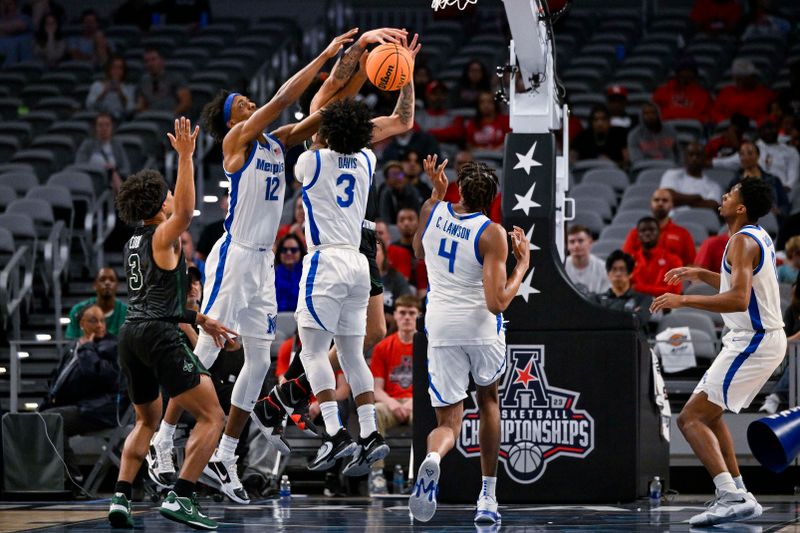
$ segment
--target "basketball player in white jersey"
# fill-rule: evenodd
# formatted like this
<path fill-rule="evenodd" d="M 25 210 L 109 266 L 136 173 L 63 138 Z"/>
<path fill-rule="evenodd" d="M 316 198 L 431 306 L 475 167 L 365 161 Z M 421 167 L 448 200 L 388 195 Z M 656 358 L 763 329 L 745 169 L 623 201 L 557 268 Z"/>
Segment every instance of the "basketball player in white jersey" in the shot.
<path fill-rule="evenodd" d="M 283 126 L 270 133 L 265 130 L 291 104 L 301 95 L 327 61 L 337 55 L 345 44 L 352 41 L 357 28 L 335 38 L 320 55 L 286 82 L 269 102 L 260 108 L 245 96 L 234 92 L 222 92 L 205 107 L 202 114 L 206 130 L 222 143 L 224 172 L 230 183 L 229 210 L 224 222 L 225 232 L 212 249 L 206 261 L 203 314 L 236 325 L 245 353 L 244 364 L 232 391 L 230 413 L 218 447 L 204 471 L 204 475 L 219 484 L 221 492 L 237 503 L 249 504 L 249 498 L 238 477 L 235 452 L 240 435 L 260 393 L 270 362 L 270 346 L 275 334 L 277 311 L 275 291 L 273 246 L 283 207 L 285 184 L 285 147 L 300 143 L 317 131 L 320 116 L 310 117 L 300 123 Z M 171 401 L 147 459 L 158 480 L 158 465 L 170 463 L 167 459 L 171 454 L 174 429 L 181 412 Z M 219 352 L 211 337 L 201 332 L 193 352 L 206 369 L 211 366 Z"/>
<path fill-rule="evenodd" d="M 711 296 L 664 294 L 653 300 L 651 311 L 688 307 L 721 313 L 729 332 L 724 336 L 722 349 L 695 389 L 693 394 L 679 415 L 678 426 L 695 453 L 711 475 L 716 487 L 716 499 L 708 509 L 690 519 L 690 526 L 706 527 L 726 522 L 752 519 L 761 515 L 762 509 L 751 493 L 747 492 L 738 467 L 730 433 L 722 417 L 725 409 L 736 413 L 747 407 L 785 356 L 787 341 L 783 327 L 773 241 L 765 230 L 756 224 L 758 219 L 769 212 L 773 203 L 771 186 L 759 178 L 745 178 L 723 196 L 720 211 L 732 235 L 725 249 L 719 274 L 701 268 L 684 267 L 671 270 L 665 274 L 665 281 L 672 284 L 699 280 L 719 289 L 719 294 Z"/>
<path fill-rule="evenodd" d="M 529 266 L 529 244 L 522 230 L 516 226 L 509 233 L 516 264 L 510 276 L 505 272 L 508 250 L 506 230 L 485 216 L 497 192 L 498 178 L 485 163 L 469 162 L 460 170 L 457 181 L 461 198 L 458 204 L 442 202 L 448 183 L 443 171 L 447 161 L 436 167 L 436 157 L 427 156 L 424 167 L 434 182 L 434 191 L 421 210 L 421 223 L 412 243 L 417 257 L 426 261 L 430 286 L 425 321 L 428 349 L 429 393 L 439 426 L 428 435 L 427 455 L 421 464 L 409 502 L 409 510 L 418 521 L 430 521 L 436 510 L 441 458 L 452 449 L 459 434 L 470 373 L 477 386 L 477 399 L 480 415 L 480 445 L 482 485 L 478 500 L 475 522 L 495 523 L 500 520 L 495 492 L 500 436 L 500 415 L 498 399 L 498 382 L 506 367 L 505 358 L 506 352 L 502 313 L 512 301 Z"/>
<path fill-rule="evenodd" d="M 325 426 L 324 442 L 308 468 L 312 470 L 329 469 L 339 458 L 355 455 L 342 472 L 353 476 L 366 474 L 372 464 L 386 456 L 389 449 L 376 427 L 374 400 L 374 380 L 362 354 L 371 282 L 367 258 L 359 250 L 368 196 L 377 159 L 368 145 L 409 130 L 414 123 L 414 88 L 412 82 L 402 88 L 393 115 L 372 119 L 367 105 L 350 99 L 336 102 L 321 110 L 322 120 L 317 140 L 297 161 L 295 177 L 303 183 L 303 203 L 307 221 L 305 230 L 309 253 L 305 258 L 296 315 L 303 349 L 300 356 L 310 385 L 319 403 Z M 336 343 L 339 363 L 351 388 L 359 416 L 360 434 L 357 445 L 342 425 L 334 395 L 335 377 L 328 355 L 332 339 Z"/>

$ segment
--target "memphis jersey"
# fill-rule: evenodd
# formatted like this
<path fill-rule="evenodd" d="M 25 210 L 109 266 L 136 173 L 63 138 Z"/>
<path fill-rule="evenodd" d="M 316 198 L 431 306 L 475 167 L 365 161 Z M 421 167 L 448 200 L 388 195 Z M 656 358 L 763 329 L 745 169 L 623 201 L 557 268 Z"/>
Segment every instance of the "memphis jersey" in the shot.
<path fill-rule="evenodd" d="M 755 240 L 760 248 L 760 260 L 753 272 L 751 293 L 747 311 L 721 314 L 725 325 L 731 330 L 747 331 L 772 330 L 784 328 L 781 312 L 777 271 L 775 263 L 775 252 L 773 243 L 767 232 L 759 226 L 746 225 L 737 234 L 744 234 Z M 723 254 L 720 283 L 720 293 L 729 290 L 731 283 L 731 267 L 727 260 L 729 242 Z"/>
<path fill-rule="evenodd" d="M 376 163 L 376 157 L 371 150 L 366 148 L 355 154 L 342 154 L 326 149 L 304 152 L 298 159 L 295 169 L 295 177 L 303 183 L 302 197 L 306 216 L 305 235 L 309 248 L 326 245 L 341 245 L 359 247 L 361 240 L 361 230 L 366 211 L 372 176 Z"/>
<path fill-rule="evenodd" d="M 262 144 L 259 140 L 254 140 L 249 150 L 248 158 L 242 168 L 232 173 L 224 170 L 230 182 L 229 208 L 224 223 L 224 228 L 234 241 L 254 248 L 271 248 L 274 243 L 283 210 L 285 186 L 285 177 L 284 146 L 274 137 L 265 133 L 266 143 Z"/>
<path fill-rule="evenodd" d="M 495 343 L 502 327 L 502 314 L 494 315 L 487 309 L 483 281 L 483 259 L 479 250 L 479 238 L 492 221 L 480 213 L 462 215 L 455 213 L 450 203 L 438 202 L 433 208 L 422 236 L 429 286 L 426 318 L 426 330 L 430 346 L 471 345 L 486 345 Z"/>

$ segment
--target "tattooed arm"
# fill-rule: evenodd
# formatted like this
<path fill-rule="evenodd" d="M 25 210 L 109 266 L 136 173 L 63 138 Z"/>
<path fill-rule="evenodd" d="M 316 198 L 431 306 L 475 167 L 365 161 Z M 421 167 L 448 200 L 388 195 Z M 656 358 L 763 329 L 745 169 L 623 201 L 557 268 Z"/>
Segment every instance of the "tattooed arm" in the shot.
<path fill-rule="evenodd" d="M 409 83 L 402 88 L 395 108 L 391 116 L 376 117 L 372 121 L 374 128 L 371 142 L 375 143 L 392 136 L 403 133 L 411 129 L 414 125 L 415 99 L 413 77 L 413 71 Z M 410 44 L 407 44 L 405 37 L 402 38 L 402 45 L 408 49 L 413 60 L 421 48 L 421 45 L 417 43 L 418 35 L 415 34 Z"/>

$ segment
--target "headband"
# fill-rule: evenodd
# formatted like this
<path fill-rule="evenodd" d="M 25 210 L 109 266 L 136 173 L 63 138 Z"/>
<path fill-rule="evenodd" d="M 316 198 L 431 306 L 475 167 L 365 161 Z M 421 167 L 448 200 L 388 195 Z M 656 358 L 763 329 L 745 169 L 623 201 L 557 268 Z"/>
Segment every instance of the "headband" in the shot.
<path fill-rule="evenodd" d="M 226 125 L 230 121 L 231 115 L 231 108 L 234 98 L 241 93 L 236 92 L 231 92 L 226 98 L 223 111 L 224 121 Z"/>

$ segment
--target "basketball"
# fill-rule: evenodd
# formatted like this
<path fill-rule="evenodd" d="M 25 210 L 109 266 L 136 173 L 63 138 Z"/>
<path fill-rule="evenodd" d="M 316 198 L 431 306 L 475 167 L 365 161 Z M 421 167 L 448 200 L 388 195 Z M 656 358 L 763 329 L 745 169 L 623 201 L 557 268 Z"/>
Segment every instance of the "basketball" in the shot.
<path fill-rule="evenodd" d="M 411 80 L 414 66 L 413 59 L 407 49 L 392 43 L 387 43 L 378 46 L 370 52 L 366 65 L 368 79 L 379 89 L 386 91 L 394 91 L 403 87 Z"/>
<path fill-rule="evenodd" d="M 522 442 L 513 446 L 509 452 L 507 461 L 514 470 L 527 474 L 535 472 L 540 466 L 542 462 L 542 451 L 538 446 L 530 442 Z"/>

